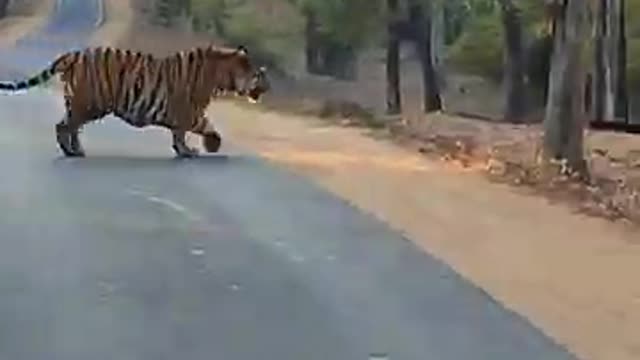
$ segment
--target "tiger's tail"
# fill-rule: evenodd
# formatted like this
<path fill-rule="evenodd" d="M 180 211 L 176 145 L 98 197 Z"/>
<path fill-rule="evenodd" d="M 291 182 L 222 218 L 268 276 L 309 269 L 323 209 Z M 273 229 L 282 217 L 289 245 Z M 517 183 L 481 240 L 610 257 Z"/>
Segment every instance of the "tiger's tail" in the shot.
<path fill-rule="evenodd" d="M 9 91 L 18 91 L 27 89 L 41 85 L 47 82 L 56 74 L 64 70 L 69 65 L 72 60 L 70 54 L 64 54 L 57 59 L 48 67 L 37 74 L 27 79 L 18 81 L 0 81 L 0 90 Z"/>

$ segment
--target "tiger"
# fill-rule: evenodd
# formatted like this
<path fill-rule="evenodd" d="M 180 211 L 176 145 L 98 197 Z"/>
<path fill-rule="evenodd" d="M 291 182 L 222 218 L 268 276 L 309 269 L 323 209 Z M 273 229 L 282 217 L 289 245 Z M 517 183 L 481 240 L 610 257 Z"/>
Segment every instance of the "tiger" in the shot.
<path fill-rule="evenodd" d="M 65 157 L 85 157 L 85 151 L 81 143 L 79 133 L 83 126 L 111 114 L 136 128 L 155 126 L 169 130 L 172 135 L 172 148 L 178 158 L 197 157 L 201 151 L 186 144 L 186 133 L 193 133 L 201 136 L 202 146 L 207 153 L 219 152 L 222 141 L 221 136 L 204 112 L 213 98 L 228 94 L 244 97 L 252 103 L 256 103 L 271 88 L 264 66 L 256 67 L 250 58 L 247 48 L 241 45 L 236 47 L 223 47 L 208 45 L 172 53 L 164 57 L 158 57 L 151 54 L 114 47 L 90 47 L 61 54 L 46 68 L 36 75 L 21 81 L 0 82 L 0 90 L 13 92 L 28 89 L 45 83 L 59 73 L 62 82 L 65 114 L 55 126 L 56 142 Z"/>

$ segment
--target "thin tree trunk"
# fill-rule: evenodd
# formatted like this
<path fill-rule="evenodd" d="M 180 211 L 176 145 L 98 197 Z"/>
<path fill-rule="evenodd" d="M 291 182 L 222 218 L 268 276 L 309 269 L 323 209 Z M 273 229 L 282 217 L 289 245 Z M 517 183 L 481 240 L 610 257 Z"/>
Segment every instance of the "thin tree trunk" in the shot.
<path fill-rule="evenodd" d="M 395 29 L 396 24 L 399 20 L 398 7 L 398 0 L 387 0 L 389 19 L 387 26 L 387 54 L 386 67 L 387 89 L 386 94 L 387 114 L 400 114 L 402 110 L 400 88 L 400 71 L 399 73 L 400 61 L 399 57 L 400 49 L 400 42 Z"/>
<path fill-rule="evenodd" d="M 446 78 L 444 62 L 445 48 L 445 3 L 440 3 L 434 6 L 432 19 L 433 19 L 431 35 L 432 51 L 432 62 L 434 66 L 440 90 L 446 87 Z"/>
<path fill-rule="evenodd" d="M 618 34 L 618 53 L 617 58 L 618 62 L 617 67 L 618 72 L 617 79 L 616 99 L 617 99 L 615 112 L 617 117 L 623 119 L 624 123 L 629 123 L 629 106 L 627 82 L 627 45 L 626 22 L 626 0 L 619 0 L 620 6 L 618 23 L 619 27 Z"/>
<path fill-rule="evenodd" d="M 0 0 L 0 18 L 2 18 L 6 17 L 8 12 L 8 8 L 10 1 L 8 0 Z"/>
<path fill-rule="evenodd" d="M 432 54 L 431 31 L 432 27 L 431 16 L 431 1 L 426 4 L 416 0 L 411 0 L 409 7 L 409 15 L 410 21 L 415 32 L 415 40 L 417 52 L 419 56 L 422 67 L 423 87 L 423 106 L 426 113 L 442 110 L 442 101 L 437 76 L 432 59 Z"/>
<path fill-rule="evenodd" d="M 506 70 L 505 74 L 506 86 L 506 99 L 505 104 L 504 119 L 509 122 L 518 123 L 522 123 L 527 111 L 527 97 L 525 83 L 525 71 L 526 67 L 525 58 L 525 52 L 523 46 L 522 24 L 519 9 L 514 5 L 512 0 L 500 0 L 505 37 L 505 54 Z"/>
<path fill-rule="evenodd" d="M 223 20 L 223 16 L 219 15 L 215 15 L 211 21 L 216 35 L 222 38 L 226 38 L 227 34 L 226 27 Z"/>
<path fill-rule="evenodd" d="M 554 43 L 549 85 L 549 93 L 544 122 L 544 156 L 546 160 L 555 160 L 565 159 L 572 170 L 584 173 L 586 169 L 583 153 L 584 99 L 583 95 L 585 72 L 585 63 L 583 54 L 589 29 L 587 25 L 587 10 L 588 2 L 581 0 L 555 0 L 562 8 L 560 13 L 552 19 L 554 31 L 553 39 Z"/>
<path fill-rule="evenodd" d="M 597 0 L 597 4 L 595 28 L 594 68 L 593 83 L 592 89 L 593 93 L 593 117 L 595 121 L 613 122 L 615 120 L 614 105 L 614 69 L 617 63 L 614 63 L 610 51 L 611 43 L 614 38 L 617 44 L 617 37 L 614 37 L 614 33 L 610 17 L 614 7 L 611 0 Z"/>
<path fill-rule="evenodd" d="M 306 27 L 305 25 L 305 47 L 306 69 L 309 74 L 320 74 L 322 67 L 320 63 L 320 41 L 317 28 L 318 28 L 317 20 L 314 12 L 308 9 L 305 12 Z"/>
<path fill-rule="evenodd" d="M 627 118 L 626 79 L 626 39 L 624 19 L 624 0 L 598 0 L 597 5 L 595 30 L 594 73 L 594 80 L 592 92 L 594 105 L 592 119 L 597 122 L 626 122 Z"/>
<path fill-rule="evenodd" d="M 336 78 L 336 79 L 354 81 L 357 77 L 357 54 L 353 46 L 333 43 L 327 45 L 323 53 L 324 57 L 324 65 L 323 72 Z"/>

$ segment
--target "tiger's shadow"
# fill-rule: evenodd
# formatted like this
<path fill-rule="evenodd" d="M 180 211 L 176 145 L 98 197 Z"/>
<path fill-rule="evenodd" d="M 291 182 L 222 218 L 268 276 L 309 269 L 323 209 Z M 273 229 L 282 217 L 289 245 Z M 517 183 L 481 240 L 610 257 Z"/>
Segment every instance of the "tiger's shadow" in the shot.
<path fill-rule="evenodd" d="M 57 168 L 74 169 L 80 170 L 83 169 L 114 169 L 131 170 L 183 168 L 204 167 L 212 167 L 229 166 L 253 163 L 258 160 L 248 155 L 236 154 L 204 154 L 197 157 L 189 158 L 179 158 L 171 155 L 165 156 L 136 156 L 109 154 L 100 154 L 88 155 L 85 157 L 79 158 L 72 158 L 60 156 L 52 160 L 52 165 Z"/>

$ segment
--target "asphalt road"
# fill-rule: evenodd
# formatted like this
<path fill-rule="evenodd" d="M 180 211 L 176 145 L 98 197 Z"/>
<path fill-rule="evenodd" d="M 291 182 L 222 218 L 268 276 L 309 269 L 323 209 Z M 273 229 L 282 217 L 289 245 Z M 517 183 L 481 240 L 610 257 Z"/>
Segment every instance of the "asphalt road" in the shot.
<path fill-rule="evenodd" d="M 227 145 L 224 155 L 186 161 L 173 159 L 168 134 L 160 130 L 139 131 L 112 119 L 88 127 L 83 135 L 88 158 L 63 159 L 55 146 L 53 125 L 62 116 L 61 97 L 44 88 L 24 94 L 0 97 L 0 288 L 0 360 L 111 360 L 118 359 L 331 360 L 372 359 L 413 360 L 485 360 L 572 359 L 571 355 L 518 316 L 506 310 L 433 257 L 423 253 L 396 232 L 300 178 L 271 167 L 249 154 L 243 154 Z M 54 45 L 36 49 L 48 37 L 71 33 L 87 34 L 95 8 L 85 0 L 65 0 L 43 38 L 36 34 L 13 50 L 4 49 L 1 62 L 18 72 L 50 61 L 43 54 L 52 53 Z M 82 36 L 57 43 L 58 49 L 80 45 Z"/>

